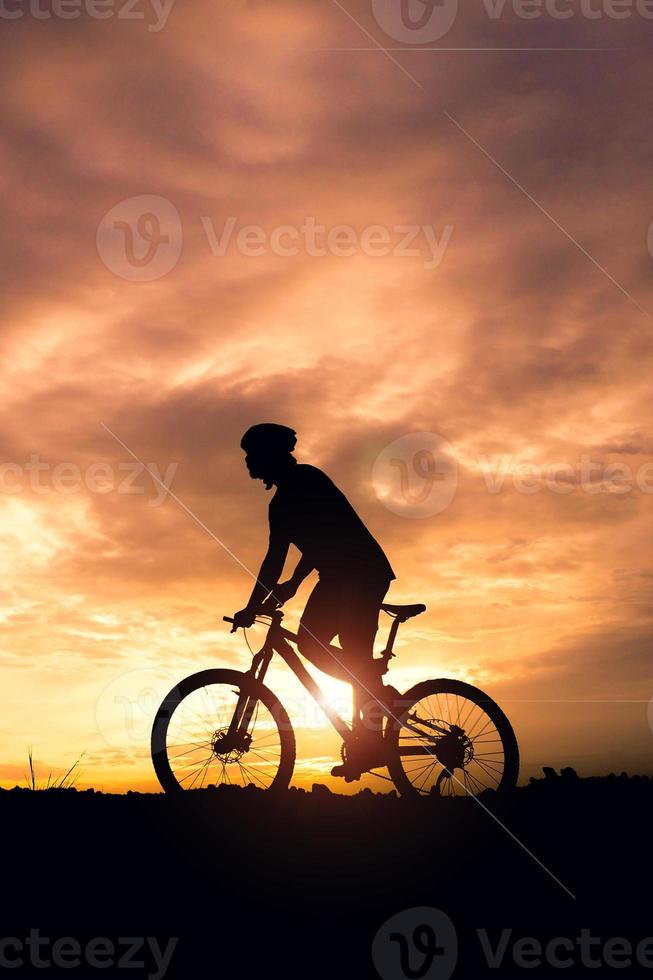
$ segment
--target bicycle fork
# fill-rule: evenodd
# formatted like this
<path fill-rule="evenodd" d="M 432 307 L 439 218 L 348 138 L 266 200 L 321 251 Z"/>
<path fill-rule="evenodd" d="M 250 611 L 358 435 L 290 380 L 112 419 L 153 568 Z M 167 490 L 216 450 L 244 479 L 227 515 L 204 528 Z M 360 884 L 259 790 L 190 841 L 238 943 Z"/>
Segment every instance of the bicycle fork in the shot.
<path fill-rule="evenodd" d="M 259 698 L 248 693 L 240 693 L 227 734 L 227 739 L 234 739 L 238 736 L 246 736 L 253 715 Z M 259 683 L 263 683 L 274 649 L 264 647 L 254 658 L 250 669 L 245 676 Z"/>

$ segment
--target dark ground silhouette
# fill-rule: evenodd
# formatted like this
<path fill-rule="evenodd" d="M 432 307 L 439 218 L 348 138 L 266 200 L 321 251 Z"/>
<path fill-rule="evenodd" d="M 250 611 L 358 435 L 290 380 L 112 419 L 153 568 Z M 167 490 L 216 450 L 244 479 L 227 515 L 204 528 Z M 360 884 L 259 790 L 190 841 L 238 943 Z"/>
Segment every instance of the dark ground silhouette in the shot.
<path fill-rule="evenodd" d="M 374 935 L 388 917 L 412 906 L 433 906 L 448 913 L 458 934 L 459 954 L 454 977 L 583 975 L 597 972 L 577 961 L 571 969 L 516 967 L 508 951 L 500 968 L 489 970 L 475 930 L 486 929 L 494 946 L 503 930 L 512 930 L 511 939 L 568 937 L 574 942 L 583 928 L 602 941 L 588 955 L 601 956 L 605 941 L 624 936 L 635 944 L 653 933 L 648 895 L 653 865 L 650 843 L 653 778 L 620 776 L 578 780 L 571 769 L 558 776 L 549 769 L 548 776 L 516 791 L 506 802 L 485 795 L 481 800 L 577 898 L 573 899 L 473 800 L 406 800 L 364 792 L 353 797 L 333 795 L 323 786 L 309 793 L 294 788 L 275 798 L 257 789 L 222 788 L 172 797 L 152 794 L 109 795 L 91 791 L 0 791 L 0 813 L 4 829 L 3 890 L 5 899 L 4 936 L 23 936 L 36 927 L 42 935 L 86 937 L 180 937 L 166 976 L 203 977 L 378 977 L 370 954 Z M 60 970 L 67 977 L 148 975 L 141 970 Z M 26 968 L 11 971 L 14 976 L 46 974 Z"/>

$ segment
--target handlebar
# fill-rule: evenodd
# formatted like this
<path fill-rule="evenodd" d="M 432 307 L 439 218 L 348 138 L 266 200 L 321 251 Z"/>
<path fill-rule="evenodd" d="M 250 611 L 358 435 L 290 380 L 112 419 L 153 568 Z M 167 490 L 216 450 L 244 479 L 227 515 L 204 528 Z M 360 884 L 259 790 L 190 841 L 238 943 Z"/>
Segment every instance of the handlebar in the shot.
<path fill-rule="evenodd" d="M 264 616 L 270 616 L 279 608 L 279 603 L 271 593 L 264 601 L 259 608 L 257 612 L 257 616 L 261 615 Z M 234 621 L 233 617 L 223 616 L 223 621 L 233 625 Z"/>

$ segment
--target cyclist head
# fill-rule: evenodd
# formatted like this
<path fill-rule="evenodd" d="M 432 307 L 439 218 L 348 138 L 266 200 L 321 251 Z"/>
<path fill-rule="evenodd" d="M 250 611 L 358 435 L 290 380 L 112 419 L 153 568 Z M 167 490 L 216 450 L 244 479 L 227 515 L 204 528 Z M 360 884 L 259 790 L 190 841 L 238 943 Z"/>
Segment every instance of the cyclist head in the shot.
<path fill-rule="evenodd" d="M 297 462 L 291 454 L 297 442 L 295 430 L 285 426 L 273 423 L 262 423 L 250 427 L 241 439 L 241 447 L 246 453 L 245 462 L 251 478 L 263 480 L 267 490 L 270 488 L 289 466 Z"/>

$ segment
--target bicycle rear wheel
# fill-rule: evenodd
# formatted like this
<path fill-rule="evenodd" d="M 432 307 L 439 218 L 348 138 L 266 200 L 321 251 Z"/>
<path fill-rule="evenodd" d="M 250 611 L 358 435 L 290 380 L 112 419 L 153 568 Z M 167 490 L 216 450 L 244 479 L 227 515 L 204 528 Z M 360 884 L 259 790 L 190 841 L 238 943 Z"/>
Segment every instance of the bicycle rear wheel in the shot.
<path fill-rule="evenodd" d="M 510 723 L 500 707 L 479 689 L 460 681 L 439 679 L 425 681 L 416 685 L 407 692 L 398 704 L 394 719 L 389 719 L 385 737 L 390 741 L 389 770 L 398 791 L 403 795 L 475 796 L 488 789 L 502 793 L 516 786 L 519 769 L 518 745 Z"/>
<path fill-rule="evenodd" d="M 276 696 L 267 688 L 242 672 L 226 669 L 209 669 L 188 677 L 170 692 L 159 707 L 153 724 L 151 746 L 153 765 L 162 788 L 168 793 L 223 785 L 252 786 L 266 790 L 287 788 L 292 777 L 295 759 L 295 737 L 288 715 Z M 246 725 L 241 726 L 235 738 L 228 733 L 241 695 L 250 699 L 251 714 Z"/>

